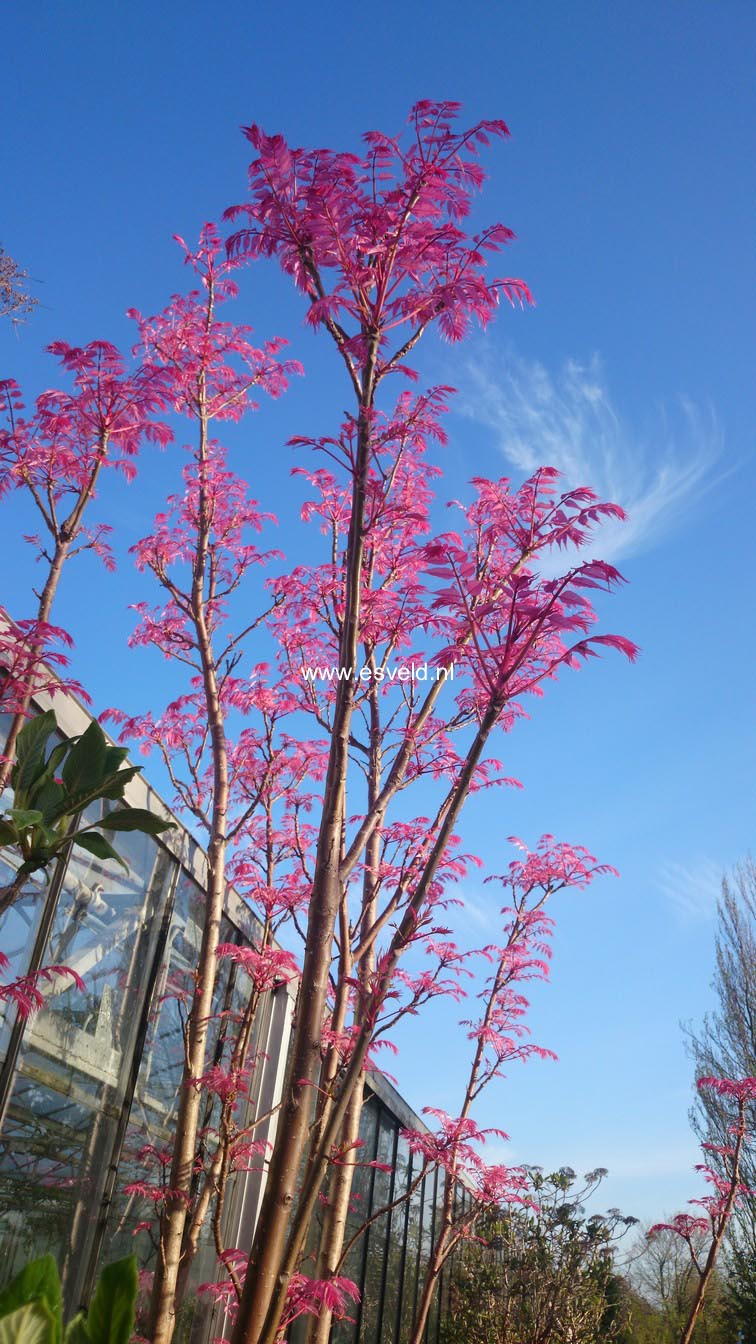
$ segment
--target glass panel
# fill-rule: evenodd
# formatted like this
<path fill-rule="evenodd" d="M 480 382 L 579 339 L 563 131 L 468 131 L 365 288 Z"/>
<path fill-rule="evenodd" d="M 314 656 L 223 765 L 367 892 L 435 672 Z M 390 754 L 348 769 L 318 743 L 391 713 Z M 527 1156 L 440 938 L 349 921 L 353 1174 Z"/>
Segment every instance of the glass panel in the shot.
<path fill-rule="evenodd" d="M 8 965 L 0 973 L 0 983 L 7 984 L 25 974 L 29 968 L 29 961 L 36 938 L 45 901 L 55 870 L 54 864 L 48 876 L 41 872 L 32 875 L 24 885 L 19 895 L 14 898 L 13 903 L 0 917 L 0 950 L 8 960 Z M 0 1063 L 5 1059 L 10 1033 L 16 1014 L 13 1002 L 0 999 Z M 0 888 L 12 884 L 21 857 L 7 849 L 0 852 Z M 0 715 L 0 752 L 3 748 L 12 717 L 5 713 Z M 13 798 L 9 785 L 0 795 L 0 811 L 11 807 Z"/>
<path fill-rule="evenodd" d="M 381 1344 L 393 1344 L 397 1333 L 404 1263 L 404 1241 L 406 1217 L 406 1201 L 402 1201 L 391 1213 L 381 1334 Z M 405 1196 L 409 1185 L 411 1157 L 408 1142 L 403 1136 L 398 1137 L 392 1202 Z"/>
<path fill-rule="evenodd" d="M 437 1281 L 429 1312 L 428 1323 L 426 1329 L 426 1338 L 430 1344 L 434 1344 L 438 1333 L 439 1307 L 439 1297 L 440 1283 Z M 442 1184 L 438 1170 L 434 1176 L 434 1187 L 432 1211 L 433 1215 L 432 1222 L 431 1247 L 435 1244 L 440 1218 L 440 1201 L 439 1190 Z"/>
<path fill-rule="evenodd" d="M 406 1246 L 400 1333 L 400 1344 L 404 1344 L 409 1339 L 414 1318 L 416 1289 L 417 1285 L 417 1264 L 420 1245 L 420 1237 L 423 1194 L 423 1181 L 410 1197 L 407 1218 Z"/>
<path fill-rule="evenodd" d="M 9 963 L 0 971 L 0 982 L 6 985 L 22 976 L 28 971 L 31 953 L 35 943 L 50 884 L 44 874 L 34 874 L 29 878 L 11 906 L 0 917 L 0 949 Z M 15 1006 L 11 1000 L 0 999 L 0 1063 L 5 1059 L 10 1035 L 16 1016 Z M 13 882 L 16 868 L 6 861 L 10 857 L 7 853 L 0 856 L 0 887 Z"/>
<path fill-rule="evenodd" d="M 366 1165 L 375 1158 L 378 1135 L 378 1103 L 374 1097 L 370 1097 L 363 1107 L 359 1131 L 362 1146 L 359 1150 L 359 1162 L 354 1175 L 345 1240 L 346 1246 L 369 1215 L 373 1177 L 373 1169 Z M 348 1254 L 341 1272 L 361 1288 L 364 1274 L 365 1236 L 360 1236 Z M 344 1321 L 335 1324 L 332 1333 L 333 1344 L 352 1344 L 356 1337 L 357 1324 Z"/>
<path fill-rule="evenodd" d="M 42 964 L 66 963 L 85 981 L 83 990 L 67 977 L 57 977 L 40 986 L 47 1002 L 43 1010 L 27 1021 L 5 1124 L 0 1159 L 0 1211 L 6 1215 L 0 1235 L 0 1275 L 10 1279 L 24 1260 L 50 1250 L 59 1260 L 69 1310 L 78 1305 L 87 1276 L 115 1143 L 159 925 L 157 915 L 165 896 L 171 860 L 152 838 L 138 833 L 122 833 L 115 842 L 129 865 L 127 873 L 114 861 L 104 861 L 75 850 L 69 862 Z"/>
<path fill-rule="evenodd" d="M 187 873 L 180 872 L 163 962 L 154 994 L 142 1055 L 109 1214 L 102 1260 L 114 1259 L 136 1250 L 142 1268 L 149 1273 L 154 1268 L 154 1204 L 138 1193 L 124 1194 L 125 1187 L 138 1183 L 159 1187 L 166 1176 L 182 1078 L 187 1001 L 198 962 L 205 910 L 203 890 Z M 177 1339 L 203 1337 L 213 1312 L 210 1296 L 196 1297 L 197 1284 L 216 1280 L 217 1266 L 210 1219 L 204 1220 L 196 1253 L 185 1287 L 185 1296 L 177 1321 Z M 208 1067 L 221 1063 L 234 1035 L 231 1025 L 246 1004 L 249 980 L 228 958 L 220 961 L 207 1053 Z M 213 1136 L 217 1115 L 217 1099 L 210 1095 L 199 1126 Z M 221 942 L 238 942 L 242 937 L 224 916 L 221 927 Z M 199 1195 L 204 1173 L 198 1171 L 194 1193 Z M 253 1034 L 249 1058 L 254 1059 L 255 1039 Z M 233 1179 L 228 1190 L 228 1205 L 233 1197 Z M 248 1117 L 239 1113 L 239 1123 L 244 1124 Z"/>
<path fill-rule="evenodd" d="M 360 1344 L 373 1344 L 380 1339 L 383 1283 L 387 1251 L 387 1238 L 390 1216 L 385 1213 L 368 1228 L 368 1244 L 361 1316 Z M 397 1129 L 397 1124 L 387 1111 L 381 1109 L 376 1160 L 390 1169 L 375 1169 L 370 1211 L 371 1216 L 378 1210 L 389 1203 L 391 1198 L 392 1168 Z"/>
<path fill-rule="evenodd" d="M 443 1323 L 449 1311 L 449 1298 L 450 1264 L 447 1260 L 440 1277 L 435 1299 L 436 1305 L 432 1311 L 432 1320 L 435 1316 L 435 1327 L 428 1332 L 431 1344 L 442 1337 Z M 442 1210 L 445 1184 L 445 1173 L 439 1169 L 437 1173 L 436 1188 L 436 1228 L 438 1228 Z"/>

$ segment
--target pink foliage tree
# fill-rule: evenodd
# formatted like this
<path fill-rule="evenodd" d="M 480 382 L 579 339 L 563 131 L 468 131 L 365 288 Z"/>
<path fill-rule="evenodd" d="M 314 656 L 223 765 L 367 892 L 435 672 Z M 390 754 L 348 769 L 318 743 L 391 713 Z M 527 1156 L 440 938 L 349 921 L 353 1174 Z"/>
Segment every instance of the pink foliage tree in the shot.
<path fill-rule="evenodd" d="M 462 509 L 461 530 L 432 535 L 430 443 L 444 440 L 441 418 L 450 389 L 400 396 L 389 410 L 378 407 L 376 395 L 388 374 L 417 375 L 406 361 L 424 333 L 434 325 L 450 342 L 463 338 L 473 322 L 488 323 L 502 294 L 513 303 L 529 301 L 527 287 L 517 279 L 487 276 L 486 261 L 513 238 L 501 224 L 472 234 L 466 220 L 483 177 L 478 151 L 492 139 L 507 135 L 503 122 L 485 122 L 459 132 L 456 105 L 422 103 L 413 109 L 406 138 L 369 133 L 363 156 L 299 150 L 253 126 L 246 132 L 257 154 L 250 167 L 250 201 L 227 214 L 243 224 L 230 240 L 231 256 L 274 257 L 306 298 L 308 322 L 329 334 L 345 367 L 356 404 L 337 436 L 299 441 L 327 456 L 332 467 L 306 472 L 314 493 L 304 511 L 330 539 L 329 556 L 318 566 L 300 566 L 273 585 L 282 600 L 272 619 L 290 675 L 300 670 L 301 706 L 327 731 L 329 747 L 320 821 L 312 859 L 298 1012 L 279 1128 L 235 1327 L 233 1344 L 275 1344 L 314 1209 L 325 1183 L 326 1207 L 317 1278 L 328 1282 L 340 1262 L 352 1170 L 333 1155 L 351 1152 L 356 1142 L 366 1062 L 393 1022 L 439 992 L 450 992 L 458 972 L 441 920 L 447 890 L 471 862 L 457 852 L 456 824 L 468 793 L 505 780 L 486 750 L 496 725 L 509 727 L 523 710 L 521 701 L 560 670 L 611 645 L 634 657 L 634 646 L 618 636 L 593 635 L 592 593 L 613 588 L 620 577 L 607 563 L 582 560 L 550 579 L 539 560 L 555 548 L 579 549 L 597 523 L 622 512 L 585 489 L 559 493 L 555 472 L 544 469 L 516 491 L 507 481 L 475 481 L 475 501 Z M 438 790 L 432 814 L 399 820 L 391 809 L 421 779 Z M 428 657 L 435 673 L 429 686 L 394 681 L 397 655 L 412 667 Z M 402 962 L 408 952 L 428 958 L 427 972 L 407 975 Z M 463 682 L 449 703 L 451 675 Z"/>
<path fill-rule="evenodd" d="M 699 1214 L 678 1213 L 671 1222 L 653 1225 L 648 1234 L 652 1238 L 661 1232 L 672 1232 L 686 1244 L 697 1279 L 697 1283 L 688 1317 L 681 1331 L 679 1344 L 690 1344 L 701 1312 L 729 1222 L 739 1202 L 754 1194 L 741 1180 L 741 1165 L 743 1149 L 748 1139 L 747 1114 L 756 1098 L 756 1078 L 732 1079 L 705 1077 L 698 1080 L 698 1089 L 712 1089 L 734 1106 L 736 1113 L 730 1128 L 733 1143 L 725 1145 L 702 1143 L 703 1151 L 715 1153 L 721 1165 L 718 1172 L 705 1162 L 697 1166 L 711 1188 L 711 1193 L 689 1202 L 703 1212 Z"/>
<path fill-rule="evenodd" d="M 49 621 L 65 563 L 81 552 L 91 549 L 110 570 L 115 566 L 108 538 L 112 528 L 101 520 L 90 526 L 88 516 L 102 472 L 109 467 L 131 482 L 136 474 L 136 456 L 144 440 L 165 444 L 170 432 L 156 416 L 165 406 L 166 388 L 164 373 L 147 362 L 130 369 L 121 353 L 108 342 L 94 341 L 79 349 L 59 340 L 48 348 L 72 379 L 72 390 L 48 390 L 37 398 L 34 414 L 26 419 L 20 389 L 12 379 L 0 383 L 7 424 L 0 431 L 0 495 L 15 489 L 27 493 L 39 515 L 41 532 L 25 539 L 34 547 L 45 571 L 34 614 L 14 622 L 0 611 L 0 663 L 5 671 L 0 689 L 0 707 L 13 716 L 0 760 L 0 791 L 5 788 L 12 765 L 16 741 L 34 695 L 44 691 L 54 694 L 62 685 L 83 695 L 81 687 L 66 678 L 66 648 L 71 642 L 69 634 Z"/>
<path fill-rule="evenodd" d="M 136 740 L 144 753 L 157 748 L 173 784 L 176 804 L 203 833 L 207 856 L 204 917 L 198 967 L 186 995 L 184 1067 L 169 1168 L 154 1207 L 159 1215 L 158 1251 L 149 1328 L 154 1339 L 171 1337 L 176 1308 L 213 1200 L 216 1249 L 222 1261 L 228 1262 L 220 1231 L 228 1173 L 249 1155 L 249 1135 L 238 1131 L 233 1116 L 247 1089 L 247 1055 L 258 1002 L 273 976 L 291 976 L 292 967 L 271 945 L 273 922 L 264 920 L 260 946 L 242 961 L 251 986 L 230 1054 L 223 1066 L 208 1067 L 207 1045 L 220 957 L 236 954 L 219 943 L 230 848 L 239 843 L 255 810 L 306 775 L 311 752 L 292 743 L 284 761 L 275 759 L 270 740 L 249 727 L 233 742 L 228 719 L 262 710 L 270 722 L 286 711 L 285 700 L 274 705 L 258 682 L 236 674 L 249 635 L 260 626 L 266 612 L 239 615 L 237 595 L 252 571 L 272 560 L 274 552 L 260 550 L 255 538 L 272 519 L 249 496 L 245 482 L 229 467 L 226 447 L 212 435 L 215 423 L 236 422 L 254 407 L 258 390 L 277 398 L 299 365 L 281 358 L 282 340 L 253 345 L 249 328 L 219 317 L 221 306 L 235 297 L 236 288 L 216 230 L 207 224 L 194 252 L 179 239 L 198 285 L 187 294 L 175 296 L 165 311 L 148 319 L 135 312 L 143 358 L 161 371 L 173 411 L 189 421 L 195 432 L 183 473 L 183 485 L 156 517 L 152 531 L 132 548 L 138 569 L 151 574 L 162 593 L 163 605 L 136 604 L 139 623 L 130 643 L 154 648 L 186 670 L 186 688 L 157 715 L 152 710 L 132 718 L 111 710 L 110 717 L 120 724 L 122 740 Z M 216 1104 L 215 1143 L 207 1142 L 211 1115 Z"/>
<path fill-rule="evenodd" d="M 410 359 L 421 337 L 434 328 L 451 343 L 490 321 L 502 296 L 513 306 L 531 300 L 522 280 L 489 274 L 489 263 L 514 236 L 500 223 L 473 233 L 468 219 L 483 179 L 480 151 L 508 133 L 500 120 L 457 129 L 458 105 L 420 102 L 403 136 L 368 133 L 362 155 L 295 149 L 251 126 L 250 199 L 227 214 L 239 224 L 224 255 L 217 229 L 207 225 L 195 250 L 184 248 L 196 287 L 139 324 L 138 370 L 131 376 L 110 346 L 59 352 L 76 379 L 74 395 L 50 394 L 27 425 L 8 387 L 9 427 L 0 442 L 6 482 L 29 488 L 52 542 L 39 545 L 50 567 L 37 614 L 18 646 L 30 661 L 8 680 L 19 724 L 51 660 L 50 608 L 64 561 L 85 545 L 109 557 L 104 529 L 84 530 L 84 514 L 106 462 L 127 472 L 141 437 L 168 437 L 152 416 L 165 405 L 192 429 L 181 482 L 133 550 L 137 566 L 159 586 L 159 604 L 139 603 L 133 644 L 156 647 L 182 677 L 168 705 L 128 717 L 113 711 L 123 738 L 160 754 L 180 808 L 206 844 L 207 860 L 202 938 L 196 973 L 175 989 L 186 1007 L 183 1074 L 172 1147 L 144 1154 L 145 1178 L 131 1188 L 153 1211 L 145 1222 L 157 1249 L 148 1328 L 152 1344 L 169 1344 L 202 1226 L 210 1218 L 223 1281 L 203 1287 L 231 1309 L 234 1344 L 276 1344 L 296 1316 L 307 1313 L 319 1344 L 356 1295 L 341 1271 L 365 1080 L 395 1026 L 441 995 L 460 1000 L 476 956 L 489 968 L 480 1014 L 467 1023 L 473 1054 L 459 1117 L 436 1116 L 435 1133 L 410 1136 L 427 1169 L 441 1165 L 447 1174 L 443 1217 L 413 1335 L 419 1341 L 442 1264 L 483 1208 L 522 1196 L 517 1172 L 482 1161 L 474 1101 L 509 1061 L 538 1051 L 523 1037 L 521 981 L 545 974 L 549 922 L 542 905 L 561 886 L 582 886 L 600 869 L 585 851 L 545 841 L 510 868 L 503 940 L 475 953 L 454 943 L 445 917 L 456 884 L 480 859 L 464 852 L 457 828 L 466 799 L 480 790 L 517 784 L 491 752 L 495 732 L 509 730 L 558 674 L 611 647 L 632 659 L 636 647 L 621 636 L 597 632 L 593 599 L 618 587 L 618 570 L 584 553 L 598 525 L 623 513 L 585 487 L 566 490 L 548 466 L 520 485 L 476 478 L 448 530 L 437 527 L 433 452 L 446 441 L 443 420 L 452 389 L 443 386 L 379 395 L 388 376 L 418 379 Z M 323 538 L 313 561 L 285 569 L 279 553 L 258 543 L 275 520 L 254 501 L 214 426 L 242 419 L 260 390 L 276 397 L 299 366 L 283 357 L 281 340 L 255 346 L 249 329 L 218 315 L 235 294 L 233 267 L 259 257 L 274 258 L 305 298 L 308 322 L 334 342 L 353 400 L 333 435 L 296 438 L 307 495 L 302 520 Z M 298 965 L 276 936 L 302 953 L 290 1059 L 272 1150 L 266 1153 L 246 1121 L 252 1031 L 261 998 Z M 224 1198 L 230 1176 L 252 1161 L 267 1168 L 264 1195 L 251 1248 L 223 1244 Z M 249 983 L 244 1007 L 231 1024 L 222 1058 L 207 1055 L 219 964 L 237 960 Z M 244 950 L 220 941 L 224 893 L 230 880 L 255 910 L 261 934 Z M 312 1274 L 304 1273 L 305 1242 L 318 1206 L 323 1221 Z M 463 1180 L 474 1193 L 473 1214 L 459 1222 L 453 1190 Z"/>
<path fill-rule="evenodd" d="M 473 1049 L 460 1114 L 454 1118 L 433 1111 L 441 1125 L 433 1133 L 409 1132 L 411 1148 L 445 1173 L 443 1199 L 409 1344 L 421 1344 L 439 1277 L 451 1254 L 462 1240 L 471 1236 L 483 1214 L 513 1203 L 522 1203 L 527 1184 L 524 1173 L 500 1164 L 485 1164 L 478 1147 L 490 1131 L 480 1131 L 471 1113 L 479 1097 L 513 1061 L 552 1054 L 528 1039 L 524 1017 L 529 1004 L 520 987 L 528 981 L 548 978 L 552 921 L 543 909 L 550 898 L 564 888 L 585 888 L 596 875 L 614 872 L 606 865 L 600 865 L 585 849 L 556 843 L 551 836 L 544 836 L 534 852 L 525 851 L 522 859 L 512 862 L 500 881 L 507 892 L 508 903 L 501 911 L 504 918 L 504 942 L 485 946 L 477 954 L 491 969 L 477 997 L 481 1004 L 480 1016 L 462 1022 Z M 459 1197 L 464 1190 L 468 1198 L 463 1205 Z"/>

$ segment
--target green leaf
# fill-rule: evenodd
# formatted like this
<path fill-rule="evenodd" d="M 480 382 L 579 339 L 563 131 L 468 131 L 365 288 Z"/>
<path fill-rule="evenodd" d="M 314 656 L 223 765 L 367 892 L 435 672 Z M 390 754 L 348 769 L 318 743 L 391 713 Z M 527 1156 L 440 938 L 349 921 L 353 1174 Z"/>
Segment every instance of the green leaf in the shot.
<path fill-rule="evenodd" d="M 44 763 L 44 759 L 47 740 L 57 727 L 55 716 L 51 709 L 42 714 L 34 717 L 28 721 L 18 735 L 16 747 L 16 761 L 11 778 L 11 782 L 16 791 L 28 789 L 32 785 Z"/>
<path fill-rule="evenodd" d="M 101 1273 L 88 1312 L 86 1329 L 91 1344 L 128 1344 L 134 1327 L 136 1301 L 138 1289 L 138 1275 L 136 1258 L 133 1254 L 106 1267 Z"/>
<path fill-rule="evenodd" d="M 59 850 L 67 837 L 44 823 L 40 823 L 35 829 L 35 842 L 32 848 L 32 856 L 39 856 L 46 855 L 51 859 Z"/>
<path fill-rule="evenodd" d="M 86 1320 L 83 1312 L 79 1312 L 68 1324 L 65 1329 L 63 1337 L 63 1344 L 91 1344 L 90 1338 L 86 1326 Z"/>
<path fill-rule="evenodd" d="M 129 868 L 127 863 L 99 832 L 91 830 L 83 830 L 67 838 L 73 840 L 74 844 L 78 845 L 90 853 L 101 859 L 114 859 L 128 872 Z"/>
<path fill-rule="evenodd" d="M 159 835 L 165 830 L 173 827 L 174 823 L 166 821 L 146 809 L 136 808 L 124 808 L 105 814 L 99 824 L 107 831 L 138 831 L 151 835 Z"/>
<path fill-rule="evenodd" d="M 33 800 L 47 821 L 56 820 L 66 812 L 67 795 L 63 786 L 51 778 L 47 778 L 42 787 L 36 791 Z"/>
<path fill-rule="evenodd" d="M 92 788 L 74 795 L 69 794 L 63 806 L 59 811 L 58 815 L 70 815 L 83 811 L 91 804 L 104 799 L 120 801 L 125 785 L 142 767 L 130 767 L 102 780 L 98 781 Z"/>
<path fill-rule="evenodd" d="M 0 1318 L 0 1344 L 55 1344 L 56 1338 L 53 1317 L 44 1302 L 36 1300 Z"/>
<path fill-rule="evenodd" d="M 46 763 L 46 773 L 50 776 L 54 776 L 69 749 L 70 744 L 70 740 L 66 739 L 54 747 L 49 756 Z"/>
<path fill-rule="evenodd" d="M 41 811 L 34 809 L 20 809 L 12 808 L 9 813 L 18 830 L 24 830 L 38 825 L 44 821 L 44 817 Z"/>
<path fill-rule="evenodd" d="M 68 755 L 62 769 L 62 780 L 72 795 L 76 796 L 85 791 L 89 792 L 101 783 L 105 774 L 107 743 L 102 729 L 96 721 L 92 721 L 80 738 L 75 742 Z"/>
<path fill-rule="evenodd" d="M 0 818 L 0 846 L 13 845 L 18 844 L 18 833 L 12 823 Z"/>
<path fill-rule="evenodd" d="M 42 1301 L 47 1306 L 54 1329 L 52 1337 L 55 1344 L 60 1340 L 62 1329 L 62 1299 L 60 1282 L 56 1262 L 52 1255 L 48 1254 L 28 1263 L 12 1281 L 0 1293 L 0 1319 L 29 1303 Z"/>
<path fill-rule="evenodd" d="M 67 739 L 53 748 L 45 763 L 44 768 L 35 778 L 28 792 L 30 801 L 36 803 L 40 792 L 53 782 L 61 763 L 69 749 L 72 742 Z"/>
<path fill-rule="evenodd" d="M 107 774 L 115 773 L 120 767 L 128 754 L 128 748 L 124 747 L 120 747 L 108 744 L 106 747 L 105 760 L 105 770 Z"/>
<path fill-rule="evenodd" d="M 119 770 L 108 776 L 101 785 L 98 796 L 107 799 L 115 801 L 122 798 L 125 787 L 128 782 L 141 772 L 142 766 L 131 766 Z"/>

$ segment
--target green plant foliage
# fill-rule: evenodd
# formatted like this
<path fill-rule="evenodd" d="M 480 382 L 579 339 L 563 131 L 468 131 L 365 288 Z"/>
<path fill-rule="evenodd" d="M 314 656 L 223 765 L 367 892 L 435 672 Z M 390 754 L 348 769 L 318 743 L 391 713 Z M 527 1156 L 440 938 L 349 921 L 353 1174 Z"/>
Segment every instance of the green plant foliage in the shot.
<path fill-rule="evenodd" d="M 0 1344 L 50 1344 L 54 1337 L 54 1319 L 42 1301 L 35 1301 L 17 1309 L 0 1319 Z"/>
<path fill-rule="evenodd" d="M 127 1344 L 134 1328 L 135 1306 L 138 1289 L 138 1276 L 136 1259 L 133 1255 L 106 1267 L 102 1272 L 90 1305 L 86 1320 L 86 1338 L 93 1344 Z"/>
<path fill-rule="evenodd" d="M 156 836 L 174 825 L 144 809 L 123 806 L 106 813 L 98 822 L 73 829 L 77 817 L 92 803 L 104 800 L 122 802 L 126 784 L 139 773 L 141 766 L 123 766 L 128 750 L 110 744 L 98 723 L 94 720 L 80 737 L 70 738 L 48 750 L 48 742 L 58 726 L 52 709 L 31 719 L 19 734 L 15 762 L 9 779 L 14 795 L 12 807 L 0 818 L 0 847 L 15 847 L 22 859 L 15 883 L 54 861 L 63 850 L 75 844 L 102 859 L 116 859 L 125 869 L 129 867 L 102 832 L 139 831 Z"/>
<path fill-rule="evenodd" d="M 116 1344 L 127 1344 L 134 1330 L 138 1280 L 137 1262 L 134 1254 L 104 1268 L 99 1278 L 86 1316 L 81 1311 L 63 1328 L 62 1297 L 57 1267 L 52 1256 L 47 1255 L 28 1264 L 0 1295 L 0 1344 Z"/>
<path fill-rule="evenodd" d="M 54 1327 L 49 1337 L 53 1344 L 59 1344 L 62 1333 L 62 1300 L 59 1276 L 54 1258 L 49 1254 L 27 1264 L 18 1275 L 0 1294 L 0 1320 L 31 1303 L 40 1302 L 46 1307 Z"/>

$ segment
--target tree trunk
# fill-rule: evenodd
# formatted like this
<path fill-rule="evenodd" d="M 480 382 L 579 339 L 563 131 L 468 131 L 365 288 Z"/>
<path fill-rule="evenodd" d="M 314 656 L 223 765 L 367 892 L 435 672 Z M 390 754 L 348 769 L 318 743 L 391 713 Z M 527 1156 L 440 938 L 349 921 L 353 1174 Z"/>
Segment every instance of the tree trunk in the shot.
<path fill-rule="evenodd" d="M 207 1040 L 217 973 L 217 953 L 225 893 L 225 874 L 229 797 L 228 761 L 223 708 L 220 699 L 205 588 L 211 535 L 205 477 L 208 445 L 204 374 L 198 382 L 200 435 L 197 458 L 199 470 L 199 504 L 191 599 L 192 621 L 202 670 L 203 690 L 212 747 L 213 787 L 205 916 L 197 974 L 197 984 L 187 1024 L 185 1057 L 170 1177 L 170 1193 L 162 1216 L 160 1242 L 151 1307 L 150 1336 L 153 1344 L 170 1344 L 175 1323 L 177 1288 L 194 1171 L 202 1092 L 194 1081 L 205 1073 Z M 213 295 L 210 288 L 208 310 L 211 315 Z"/>
<path fill-rule="evenodd" d="M 350 1161 L 334 1166 L 327 1189 L 328 1206 L 326 1210 L 315 1272 L 315 1277 L 319 1279 L 330 1279 L 338 1274 L 345 1238 L 355 1165 L 360 1161 L 359 1150 L 350 1148 Z M 358 1138 L 364 1091 L 364 1074 L 361 1074 L 350 1099 L 342 1128 L 340 1141 L 345 1145 L 353 1145 Z M 318 1318 L 311 1318 L 308 1344 L 328 1344 L 331 1328 L 332 1314 L 323 1308 Z"/>
<path fill-rule="evenodd" d="M 7 733 L 2 757 L 0 757 L 0 794 L 6 788 L 13 764 L 18 736 L 27 719 L 33 692 L 31 686 L 24 695 L 20 706 L 13 716 Z M 36 620 L 40 623 L 48 623 L 53 602 L 64 565 L 71 543 L 69 539 L 57 542 L 44 588 L 39 600 Z M 29 650 L 29 666 L 33 670 L 40 661 L 43 646 L 40 641 L 34 641 Z"/>
<path fill-rule="evenodd" d="M 318 838 L 307 927 L 306 946 L 281 1116 L 231 1344 L 256 1344 L 272 1330 L 275 1338 L 290 1274 L 282 1276 L 289 1224 L 309 1129 L 311 1088 L 318 1078 L 321 1062 L 321 1037 L 333 950 L 333 936 L 342 894 L 340 866 L 345 810 L 349 744 L 354 688 L 350 677 L 338 682 L 320 828 Z M 363 382 L 350 524 L 347 542 L 345 608 L 339 651 L 341 667 L 354 669 L 357 657 L 364 548 L 364 518 L 371 445 L 370 429 L 376 345 L 373 341 Z M 274 1323 L 269 1316 L 274 1297 L 282 1301 Z"/>

